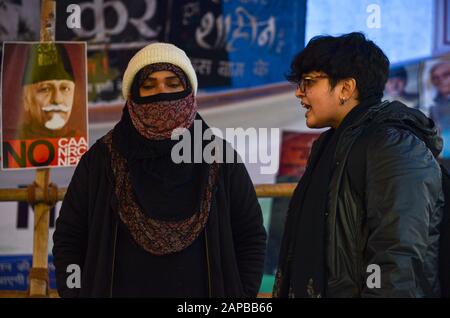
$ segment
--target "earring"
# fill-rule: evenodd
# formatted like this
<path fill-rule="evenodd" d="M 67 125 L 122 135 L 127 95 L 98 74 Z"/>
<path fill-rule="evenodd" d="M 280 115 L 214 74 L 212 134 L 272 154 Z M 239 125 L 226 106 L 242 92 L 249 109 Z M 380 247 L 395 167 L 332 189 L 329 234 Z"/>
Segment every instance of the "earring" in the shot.
<path fill-rule="evenodd" d="M 340 105 L 345 105 L 343 104 L 347 101 L 345 99 L 341 97 L 339 100 L 340 100 Z"/>

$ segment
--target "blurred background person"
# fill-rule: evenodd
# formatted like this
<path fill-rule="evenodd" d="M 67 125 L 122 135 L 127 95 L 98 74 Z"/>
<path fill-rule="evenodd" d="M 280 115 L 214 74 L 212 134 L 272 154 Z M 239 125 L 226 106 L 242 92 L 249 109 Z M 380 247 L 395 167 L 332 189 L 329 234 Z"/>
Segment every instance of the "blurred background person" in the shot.
<path fill-rule="evenodd" d="M 403 103 L 409 107 L 415 108 L 419 108 L 419 95 L 420 94 L 406 91 L 406 88 L 408 84 L 408 77 L 406 69 L 403 67 L 397 67 L 391 69 L 389 73 L 389 77 L 385 87 L 385 98 L 391 100 L 397 100 Z"/>
<path fill-rule="evenodd" d="M 450 61 L 440 61 L 431 68 L 430 73 L 430 81 L 436 90 L 436 94 L 433 99 L 433 103 L 430 109 L 430 116 L 435 122 L 444 141 L 444 148 L 442 154 L 443 158 L 450 158 L 450 81 Z"/>

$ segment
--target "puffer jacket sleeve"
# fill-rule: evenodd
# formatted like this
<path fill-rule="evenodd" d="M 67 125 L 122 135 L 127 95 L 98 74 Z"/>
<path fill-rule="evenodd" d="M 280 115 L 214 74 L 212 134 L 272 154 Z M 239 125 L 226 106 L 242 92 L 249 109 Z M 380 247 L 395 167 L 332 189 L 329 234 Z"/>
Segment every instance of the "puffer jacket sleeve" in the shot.
<path fill-rule="evenodd" d="M 368 234 L 363 270 L 365 274 L 364 283 L 368 278 L 372 283 L 376 283 L 376 279 L 372 274 L 376 273 L 376 266 L 380 269 L 380 285 L 363 286 L 361 297 L 429 297 L 434 286 L 431 286 L 424 260 L 431 258 L 437 260 L 437 251 L 429 248 L 436 245 L 439 235 L 433 220 L 442 212 L 439 206 L 439 198 L 442 198 L 441 172 L 438 164 L 424 142 L 408 131 L 391 127 L 384 127 L 375 132 L 369 140 L 366 160 L 367 164 L 366 175 L 366 199 Z"/>
<path fill-rule="evenodd" d="M 67 273 L 68 266 L 72 264 L 77 265 L 82 273 L 88 237 L 88 222 L 87 217 L 89 192 L 89 188 L 88 176 L 89 172 L 88 163 L 89 152 L 84 154 L 76 168 L 64 198 L 56 224 L 55 231 L 53 235 L 53 253 L 56 277 L 57 290 L 61 297 L 77 297 L 81 288 L 75 286 L 67 287 L 67 280 L 73 283 L 76 282 L 75 277 L 69 275 L 76 273 L 73 269 Z"/>
<path fill-rule="evenodd" d="M 234 244 L 239 271 L 240 277 L 244 291 L 246 297 L 256 297 L 260 286 L 263 273 L 266 243 L 266 234 L 263 223 L 262 211 L 257 199 L 254 187 L 246 168 L 243 163 L 235 163 L 231 169 L 230 198 L 231 220 Z"/>

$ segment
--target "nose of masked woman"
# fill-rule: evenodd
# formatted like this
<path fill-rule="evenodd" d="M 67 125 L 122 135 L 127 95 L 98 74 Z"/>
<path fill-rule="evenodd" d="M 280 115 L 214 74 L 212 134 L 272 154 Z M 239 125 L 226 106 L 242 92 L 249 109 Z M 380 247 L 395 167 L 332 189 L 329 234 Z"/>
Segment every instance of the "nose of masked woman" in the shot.
<path fill-rule="evenodd" d="M 155 140 L 169 139 L 176 128 L 189 128 L 192 124 L 195 118 L 197 111 L 197 105 L 192 87 L 185 73 L 178 67 L 169 63 L 156 63 L 145 66 L 137 73 L 133 81 L 127 103 L 127 107 L 133 124 L 140 134 L 148 139 Z"/>

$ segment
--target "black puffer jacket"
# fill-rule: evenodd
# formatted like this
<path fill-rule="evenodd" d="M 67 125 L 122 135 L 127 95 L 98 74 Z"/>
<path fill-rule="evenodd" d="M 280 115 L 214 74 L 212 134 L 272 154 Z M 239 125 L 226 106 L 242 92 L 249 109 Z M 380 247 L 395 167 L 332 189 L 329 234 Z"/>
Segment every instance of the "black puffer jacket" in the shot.
<path fill-rule="evenodd" d="M 329 187 L 329 198 L 326 224 L 327 228 L 326 235 L 327 297 L 439 297 L 438 267 L 439 225 L 442 217 L 443 197 L 440 168 L 435 158 L 442 150 L 442 140 L 438 135 L 433 122 L 420 112 L 397 102 L 375 105 L 343 133 L 338 143 L 336 154 L 336 166 Z M 370 264 L 377 264 L 381 270 L 381 288 L 368 288 L 366 281 L 371 272 L 366 271 Z M 357 151 L 356 141 L 364 145 L 364 152 Z M 311 158 L 320 141 L 320 137 L 312 149 Z"/>

